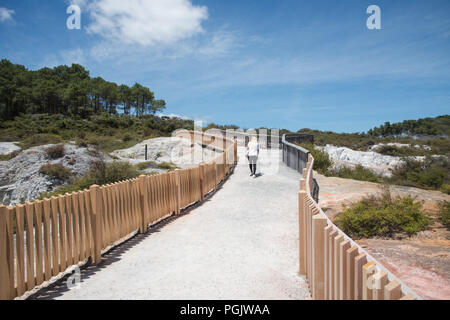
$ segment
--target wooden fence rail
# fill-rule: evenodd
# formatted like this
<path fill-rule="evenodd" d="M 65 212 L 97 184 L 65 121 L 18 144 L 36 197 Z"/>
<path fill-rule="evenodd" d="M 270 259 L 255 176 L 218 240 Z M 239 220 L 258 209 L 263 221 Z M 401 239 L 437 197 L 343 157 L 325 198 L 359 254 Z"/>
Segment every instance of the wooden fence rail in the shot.
<path fill-rule="evenodd" d="M 65 271 L 70 267 L 88 259 L 95 263 L 100 262 L 102 253 L 111 246 L 124 240 L 137 231 L 144 232 L 152 225 L 173 214 L 180 214 L 181 210 L 193 203 L 204 199 L 205 195 L 216 188 L 219 183 L 226 178 L 232 168 L 237 162 L 236 142 L 220 135 L 215 136 L 187 131 L 193 142 L 198 139 L 214 141 L 215 147 L 220 153 L 213 161 L 196 167 L 152 176 L 143 175 L 137 178 L 101 186 L 93 185 L 87 190 L 81 191 L 10 207 L 0 206 L 0 300 L 9 300 L 20 296 Z"/>
<path fill-rule="evenodd" d="M 313 172 L 314 158 L 308 153 L 308 160 L 304 169 L 303 169 L 298 200 L 299 210 L 299 268 L 300 274 L 305 275 L 308 282 L 313 299 L 328 300 L 373 300 L 422 299 L 357 244 L 329 220 L 312 196 L 313 182 Z"/>

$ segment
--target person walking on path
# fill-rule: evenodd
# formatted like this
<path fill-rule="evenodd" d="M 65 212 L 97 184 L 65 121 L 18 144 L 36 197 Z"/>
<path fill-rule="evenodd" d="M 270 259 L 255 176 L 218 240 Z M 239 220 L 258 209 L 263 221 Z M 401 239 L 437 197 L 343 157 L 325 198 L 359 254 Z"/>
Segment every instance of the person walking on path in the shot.
<path fill-rule="evenodd" d="M 251 173 L 250 176 L 256 177 L 256 167 L 258 155 L 259 155 L 260 147 L 256 137 L 252 137 L 250 142 L 248 143 L 247 148 L 247 158 L 249 162 L 249 165 Z"/>

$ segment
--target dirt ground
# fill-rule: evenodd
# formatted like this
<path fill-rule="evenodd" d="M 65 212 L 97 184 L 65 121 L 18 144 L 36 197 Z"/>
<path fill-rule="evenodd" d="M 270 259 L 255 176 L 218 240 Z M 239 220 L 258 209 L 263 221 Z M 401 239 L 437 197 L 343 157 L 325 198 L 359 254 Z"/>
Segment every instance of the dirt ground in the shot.
<path fill-rule="evenodd" d="M 450 231 L 442 226 L 436 218 L 435 214 L 439 202 L 445 200 L 450 201 L 450 196 L 437 191 L 429 191 L 410 187 L 392 186 L 390 192 L 394 195 L 406 196 L 408 195 L 424 201 L 424 209 L 433 220 L 433 224 L 426 230 L 412 237 L 399 237 L 395 239 L 365 239 L 357 241 L 386 267 L 405 282 L 408 286 L 425 299 L 450 299 Z M 380 194 L 382 190 L 380 184 L 326 176 L 314 173 L 320 187 L 320 193 L 319 204 L 328 216 L 333 220 L 342 210 L 342 204 L 347 205 L 360 200 L 366 196 L 373 194 Z"/>

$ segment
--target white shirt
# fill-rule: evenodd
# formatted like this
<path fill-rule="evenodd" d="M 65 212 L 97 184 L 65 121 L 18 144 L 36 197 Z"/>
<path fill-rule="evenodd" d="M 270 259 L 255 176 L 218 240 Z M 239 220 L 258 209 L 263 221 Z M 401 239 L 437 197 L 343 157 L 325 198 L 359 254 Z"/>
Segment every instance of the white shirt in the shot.
<path fill-rule="evenodd" d="M 248 150 L 247 152 L 248 156 L 258 156 L 258 152 L 260 148 L 260 145 L 257 143 L 249 143 L 248 146 Z"/>

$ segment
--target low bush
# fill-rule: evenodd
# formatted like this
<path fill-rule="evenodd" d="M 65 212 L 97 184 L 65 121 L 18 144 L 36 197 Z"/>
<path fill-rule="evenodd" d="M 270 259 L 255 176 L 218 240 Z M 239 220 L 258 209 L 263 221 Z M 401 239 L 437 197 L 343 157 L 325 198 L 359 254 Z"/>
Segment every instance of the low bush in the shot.
<path fill-rule="evenodd" d="M 447 194 L 450 194 L 450 184 L 445 183 L 445 184 L 442 185 L 440 191 Z"/>
<path fill-rule="evenodd" d="M 61 187 L 52 192 L 41 194 L 41 198 L 54 196 L 67 193 L 75 192 L 81 190 L 87 189 L 93 184 L 102 185 L 113 183 L 138 177 L 140 174 L 136 167 L 126 162 L 118 162 L 106 163 L 102 161 L 98 161 L 93 163 L 90 170 L 83 176 L 77 179 L 70 185 Z"/>
<path fill-rule="evenodd" d="M 327 153 L 315 148 L 316 147 L 312 144 L 308 143 L 297 144 L 306 149 L 311 153 L 314 158 L 314 168 L 312 168 L 318 172 L 318 173 L 326 175 L 333 164 L 333 163 L 328 154 Z"/>
<path fill-rule="evenodd" d="M 56 145 L 49 147 L 45 150 L 49 159 L 57 159 L 62 158 L 65 154 L 65 147 L 63 144 L 60 144 Z"/>
<path fill-rule="evenodd" d="M 333 169 L 328 172 L 328 176 L 334 176 L 343 178 L 363 181 L 376 182 L 382 182 L 382 178 L 369 169 L 362 166 L 362 165 L 358 165 L 354 168 L 348 167 L 342 167 L 338 169 Z"/>
<path fill-rule="evenodd" d="M 344 207 L 344 211 L 338 215 L 334 222 L 340 228 L 347 234 L 355 239 L 364 238 L 368 238 L 377 236 L 384 237 L 391 237 L 395 234 L 404 233 L 408 235 L 412 235 L 424 229 L 431 223 L 431 219 L 426 216 L 423 211 L 423 202 L 419 202 L 410 197 L 400 197 L 392 198 L 389 192 L 385 192 L 381 197 L 372 197 L 366 198 L 348 207 Z"/>
<path fill-rule="evenodd" d="M 179 168 L 176 165 L 170 162 L 163 162 L 158 164 L 155 166 L 159 169 L 168 170 L 173 170 Z"/>
<path fill-rule="evenodd" d="M 55 144 L 59 143 L 63 141 L 61 137 L 61 136 L 53 134 L 32 134 L 28 135 L 22 140 L 20 144 L 23 149 L 27 149 L 36 146 L 48 144 Z"/>
<path fill-rule="evenodd" d="M 450 229 L 450 202 L 448 201 L 443 201 L 440 203 L 438 215 L 439 219 L 444 226 L 449 229 Z"/>
<path fill-rule="evenodd" d="M 141 171 L 151 167 L 155 167 L 157 166 L 155 162 L 153 161 L 145 161 L 147 162 L 142 162 L 136 165 L 138 170 L 142 170 Z"/>
<path fill-rule="evenodd" d="M 39 172 L 48 176 L 54 179 L 56 179 L 65 182 L 69 181 L 73 174 L 71 170 L 65 167 L 61 164 L 45 164 L 47 165 L 43 165 L 40 169 Z"/>
<path fill-rule="evenodd" d="M 449 184 L 450 178 L 450 161 L 445 157 L 433 158 L 435 157 L 426 157 L 424 161 L 419 161 L 407 158 L 405 159 L 405 163 L 396 167 L 392 171 L 392 176 L 389 182 L 396 184 L 416 187 L 421 188 L 438 190 L 442 188 L 445 184 Z"/>

